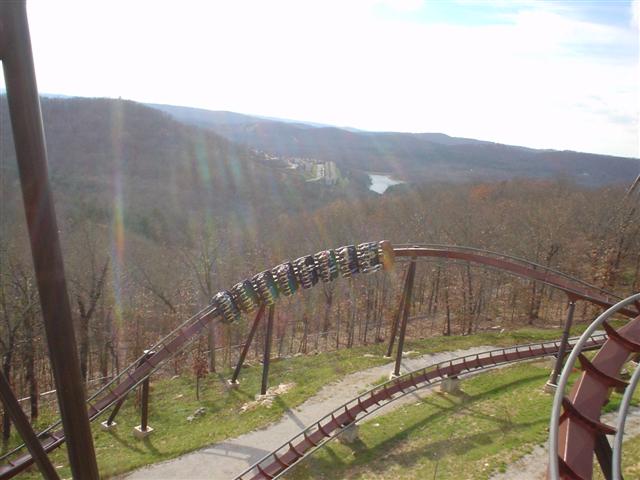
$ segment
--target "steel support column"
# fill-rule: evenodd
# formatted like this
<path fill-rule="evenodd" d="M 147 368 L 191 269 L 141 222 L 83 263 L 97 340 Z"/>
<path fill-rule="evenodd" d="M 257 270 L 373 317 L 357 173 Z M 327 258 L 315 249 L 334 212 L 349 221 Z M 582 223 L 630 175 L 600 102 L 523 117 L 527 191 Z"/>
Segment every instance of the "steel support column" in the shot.
<path fill-rule="evenodd" d="M 141 431 L 146 432 L 148 425 L 148 416 L 149 394 L 149 377 L 144 379 L 142 384 L 141 407 L 141 423 L 140 427 Z"/>
<path fill-rule="evenodd" d="M 0 370 L 0 395 L 4 408 L 9 415 L 17 430 L 38 466 L 43 477 L 48 480 L 59 480 L 59 477 L 55 469 L 52 465 L 47 455 L 32 428 L 27 418 L 14 395 L 12 391 L 9 382 Z"/>
<path fill-rule="evenodd" d="M 117 401 L 111 413 L 106 422 L 103 423 L 103 426 L 108 428 L 112 425 L 120 409 L 128 396 L 128 392 Z M 144 355 L 138 363 L 137 366 L 138 367 L 142 366 L 155 352 L 151 350 L 145 350 Z M 149 379 L 148 377 L 144 381 L 148 383 Z"/>
<path fill-rule="evenodd" d="M 387 350 L 386 357 L 390 358 L 392 354 L 395 341 L 397 334 L 399 322 L 403 310 L 404 304 L 404 299 L 407 283 L 408 274 L 410 266 L 405 273 L 403 285 L 403 289 L 402 293 L 400 297 L 400 301 L 392 322 L 391 329 L 389 345 Z"/>
<path fill-rule="evenodd" d="M 395 367 L 393 372 L 394 376 L 399 376 L 403 351 L 405 337 L 408 318 L 411 307 L 413 289 L 416 267 L 416 259 L 412 258 L 407 275 L 407 279 L 404 292 L 403 299 L 402 321 L 400 326 L 400 330 L 396 355 Z"/>
<path fill-rule="evenodd" d="M 566 353 L 567 346 L 574 315 L 576 300 L 573 296 L 568 296 L 568 302 L 567 317 L 565 323 L 557 358 L 548 384 L 552 388 L 557 386 L 557 380 L 562 368 L 562 367 Z"/>
<path fill-rule="evenodd" d="M 56 216 L 48 176 L 47 155 L 28 24 L 25 0 L 0 2 L 0 51 L 3 67 L 24 205 L 38 290 L 62 422 L 68 443 L 68 457 L 74 478 L 90 480 L 99 478 L 92 436 L 86 407 L 84 386 L 81 377 L 74 331 L 62 259 Z"/>
<path fill-rule="evenodd" d="M 596 437 L 594 452 L 599 463 L 604 477 L 607 480 L 613 480 L 612 469 L 612 448 L 605 434 L 599 433 Z M 619 479 L 622 480 L 622 475 Z"/>
<path fill-rule="evenodd" d="M 246 341 L 241 352 L 238 362 L 236 366 L 232 377 L 230 381 L 231 384 L 238 384 L 237 380 L 251 345 L 259 324 L 263 316 L 265 308 L 264 303 L 258 311 L 255 318 L 249 333 Z"/>
<path fill-rule="evenodd" d="M 119 411 L 123 404 L 126 399 L 127 395 L 125 395 L 119 400 L 118 400 L 104 425 L 109 428 L 114 422 L 115 418 L 119 412 Z"/>
<path fill-rule="evenodd" d="M 268 376 L 270 363 L 271 349 L 273 325 L 274 318 L 275 306 L 270 304 L 269 308 L 268 317 L 266 328 L 264 351 L 263 362 L 263 369 L 261 389 L 261 395 L 265 395 L 267 391 L 268 385 Z"/>

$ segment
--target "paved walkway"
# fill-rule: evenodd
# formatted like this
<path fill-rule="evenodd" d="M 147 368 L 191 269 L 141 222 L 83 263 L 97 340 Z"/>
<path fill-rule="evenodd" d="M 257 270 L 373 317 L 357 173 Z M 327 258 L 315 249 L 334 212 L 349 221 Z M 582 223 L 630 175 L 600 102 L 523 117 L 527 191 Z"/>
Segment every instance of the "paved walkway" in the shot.
<path fill-rule="evenodd" d="M 324 387 L 314 396 L 293 410 L 288 410 L 281 420 L 266 427 L 207 447 L 172 460 L 142 468 L 120 478 L 130 480 L 158 480 L 163 479 L 182 480 L 211 479 L 222 480 L 231 479 L 304 428 L 364 390 L 370 388 L 371 384 L 390 374 L 393 362 L 375 367 L 348 375 L 342 380 Z M 494 347 L 481 346 L 468 349 L 403 359 L 402 372 L 409 371 L 465 355 L 479 353 Z M 421 396 L 416 393 L 407 396 L 380 409 L 369 418 L 381 413 L 385 413 L 406 403 L 414 402 Z M 430 390 L 424 389 L 422 395 Z"/>

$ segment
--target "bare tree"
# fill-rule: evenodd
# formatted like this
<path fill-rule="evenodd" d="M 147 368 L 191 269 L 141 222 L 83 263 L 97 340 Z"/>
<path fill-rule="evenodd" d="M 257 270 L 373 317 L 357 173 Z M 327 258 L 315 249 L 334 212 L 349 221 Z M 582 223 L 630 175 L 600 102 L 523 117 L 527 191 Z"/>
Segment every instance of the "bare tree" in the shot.
<path fill-rule="evenodd" d="M 81 372 L 83 380 L 87 381 L 88 373 L 88 360 L 90 344 L 90 324 L 93 317 L 100 298 L 103 292 L 110 261 L 109 257 L 106 258 L 100 270 L 96 269 L 95 256 L 92 255 L 90 274 L 88 281 L 88 285 L 84 285 L 76 294 L 76 300 L 78 308 L 80 324 L 79 333 L 79 351 Z"/>
<path fill-rule="evenodd" d="M 197 237 L 194 249 L 183 248 L 181 251 L 181 259 L 191 272 L 196 281 L 199 291 L 205 302 L 209 302 L 216 290 L 215 286 L 217 282 L 215 277 L 219 274 L 221 245 L 212 234 L 202 232 Z M 216 369 L 216 332 L 214 323 L 210 323 L 208 330 L 209 371 L 214 372 Z"/>
<path fill-rule="evenodd" d="M 2 311 L 2 320 L 0 334 L 0 347 L 2 351 L 2 366 L 3 372 L 8 381 L 11 382 L 13 365 L 22 327 L 27 318 L 32 319 L 37 310 L 38 300 L 35 289 L 31 285 L 31 281 L 19 264 L 10 263 L 8 273 L 11 277 L 7 279 L 7 272 L 0 272 L 0 307 Z M 8 442 L 10 435 L 10 419 L 8 413 L 4 411 L 2 421 L 3 435 L 3 442 Z M 35 408 L 37 417 L 37 399 L 35 398 Z M 35 376 L 32 370 L 32 382 L 35 382 Z M 33 383 L 36 393 L 37 397 L 37 385 Z M 33 356 L 31 362 L 33 368 Z M 23 285 L 24 281 L 29 282 Z"/>

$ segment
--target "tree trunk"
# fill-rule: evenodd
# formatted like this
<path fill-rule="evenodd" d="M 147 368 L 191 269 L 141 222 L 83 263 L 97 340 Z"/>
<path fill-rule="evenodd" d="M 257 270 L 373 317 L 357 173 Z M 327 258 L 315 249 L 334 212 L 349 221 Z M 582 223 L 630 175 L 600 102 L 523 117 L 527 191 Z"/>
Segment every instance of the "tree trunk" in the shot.
<path fill-rule="evenodd" d="M 208 338 L 207 336 L 209 353 L 208 360 L 209 362 L 208 367 L 210 372 L 216 372 L 216 338 L 215 323 L 211 322 L 208 326 Z"/>
<path fill-rule="evenodd" d="M 444 296 L 445 296 L 446 321 L 444 333 L 445 336 L 450 336 L 451 334 L 451 321 L 450 310 L 449 295 L 449 291 L 448 284 L 445 288 Z"/>
<path fill-rule="evenodd" d="M 10 348 L 5 354 L 3 360 L 3 372 L 8 382 L 11 383 L 11 373 L 13 354 L 12 350 L 13 346 L 11 341 Z M 2 425 L 2 434 L 3 444 L 7 444 L 10 438 L 11 421 L 8 413 L 5 408 L 3 412 Z"/>
<path fill-rule="evenodd" d="M 38 399 L 39 401 L 38 390 L 37 377 L 35 369 L 35 354 L 36 350 L 33 320 L 31 314 L 26 314 L 24 320 L 25 342 L 26 343 L 25 354 L 25 379 L 28 385 L 30 402 L 30 413 L 31 423 L 38 419 L 39 409 Z"/>
<path fill-rule="evenodd" d="M 88 375 L 88 363 L 89 341 L 89 323 L 88 318 L 81 314 L 80 322 L 79 335 L 79 350 L 80 364 L 82 380 L 86 383 Z"/>

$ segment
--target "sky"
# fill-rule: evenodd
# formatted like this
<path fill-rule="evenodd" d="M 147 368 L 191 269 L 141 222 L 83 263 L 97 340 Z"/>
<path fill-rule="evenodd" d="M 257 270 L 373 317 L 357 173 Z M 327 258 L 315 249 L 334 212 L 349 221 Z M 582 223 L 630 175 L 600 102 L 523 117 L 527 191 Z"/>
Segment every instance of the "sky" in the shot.
<path fill-rule="evenodd" d="M 640 156 L 640 87 L 639 32 L 640 1 L 584 1 L 546 2 L 534 1 L 306 0 L 248 0 L 226 1 L 152 0 L 70 1 L 28 0 L 28 12 L 40 92 L 82 96 L 104 96 L 302 120 L 381 131 L 437 132 L 536 148 L 565 149 L 636 157 Z"/>

